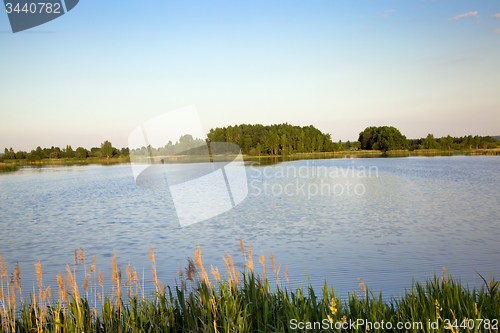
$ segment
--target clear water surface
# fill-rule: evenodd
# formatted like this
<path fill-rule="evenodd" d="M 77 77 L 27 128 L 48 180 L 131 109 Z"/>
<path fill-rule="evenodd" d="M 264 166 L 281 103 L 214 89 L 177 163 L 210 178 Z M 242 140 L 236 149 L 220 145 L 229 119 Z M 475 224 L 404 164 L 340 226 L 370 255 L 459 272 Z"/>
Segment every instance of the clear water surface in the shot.
<path fill-rule="evenodd" d="M 39 168 L 22 168 L 17 172 L 0 175 L 0 251 L 11 273 L 16 262 L 20 263 L 23 289 L 32 290 L 36 259 L 42 262 L 44 283 L 57 287 L 56 274 L 68 264 L 73 268 L 73 256 L 75 248 L 82 247 L 85 251 L 88 263 L 94 253 L 105 276 L 107 287 L 111 284 L 110 263 L 114 250 L 123 273 L 129 260 L 146 282 L 150 282 L 151 264 L 148 259 L 149 246 L 154 247 L 159 277 L 163 283 L 176 284 L 178 266 L 187 267 L 187 256 L 193 258 L 197 245 L 201 246 L 202 260 L 207 269 L 212 264 L 224 272 L 223 257 L 227 251 L 241 270 L 245 266 L 239 245 L 240 236 L 246 245 L 253 244 L 255 271 L 263 272 L 258 260 L 261 250 L 266 256 L 268 275 L 272 276 L 269 255 L 273 253 L 277 263 L 281 265 L 280 280 L 286 285 L 284 270 L 288 264 L 291 287 L 310 283 L 320 290 L 326 277 L 343 296 L 357 288 L 359 276 L 374 290 L 382 289 L 385 298 L 399 293 L 415 279 L 424 280 L 435 274 L 442 275 L 441 267 L 445 266 L 451 275 L 479 286 L 481 281 L 477 274 L 500 277 L 500 158 L 493 156 L 453 156 L 447 157 L 373 158 L 302 160 L 268 165 L 247 164 L 249 196 L 234 209 L 203 222 L 180 228 L 169 190 L 149 190 L 136 187 L 130 166 L 125 164 L 109 166 L 51 166 Z M 77 265 L 77 281 L 83 282 L 83 265 Z"/>

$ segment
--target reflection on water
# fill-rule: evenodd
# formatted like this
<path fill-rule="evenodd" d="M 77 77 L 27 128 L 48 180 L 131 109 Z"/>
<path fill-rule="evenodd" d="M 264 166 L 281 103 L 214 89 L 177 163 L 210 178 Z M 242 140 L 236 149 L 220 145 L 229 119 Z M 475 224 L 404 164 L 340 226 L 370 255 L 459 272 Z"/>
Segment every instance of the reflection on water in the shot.
<path fill-rule="evenodd" d="M 193 257 L 197 244 L 201 246 L 203 264 L 208 267 L 212 264 L 224 272 L 223 255 L 228 251 L 241 269 L 244 265 L 244 258 L 240 251 L 238 241 L 241 236 L 246 245 L 252 243 L 256 259 L 263 252 L 268 259 L 271 251 L 282 268 L 288 263 L 292 287 L 309 279 L 315 287 L 321 288 L 325 277 L 329 278 L 335 288 L 345 294 L 357 287 L 357 278 L 362 277 L 366 284 L 375 289 L 383 288 L 384 294 L 388 296 L 411 284 L 413 278 L 425 279 L 435 273 L 440 274 L 443 266 L 454 276 L 467 277 L 470 284 L 481 284 L 475 270 L 483 275 L 500 274 L 500 248 L 497 243 L 500 235 L 500 158 L 493 156 L 455 156 L 451 157 L 431 157 L 307 160 L 281 162 L 270 165 L 254 163 L 247 163 L 248 197 L 232 210 L 203 222 L 180 228 L 169 189 L 151 190 L 136 187 L 130 165 L 96 166 L 49 166 L 38 169 L 22 168 L 17 172 L 0 174 L 0 250 L 12 273 L 15 262 L 20 261 L 23 288 L 31 288 L 34 278 L 34 263 L 40 257 L 45 281 L 57 287 L 55 276 L 67 263 L 72 264 L 74 248 L 83 247 L 88 257 L 97 254 L 97 266 L 101 268 L 109 286 L 111 257 L 116 249 L 119 265 L 124 271 L 129 259 L 139 272 L 145 267 L 145 280 L 150 281 L 149 245 L 153 246 L 158 266 L 158 275 L 163 282 L 174 283 L 178 264 L 185 266 L 187 256 Z M 371 169 L 372 173 L 363 177 L 360 171 Z M 260 264 L 255 260 L 256 271 L 260 271 Z"/>

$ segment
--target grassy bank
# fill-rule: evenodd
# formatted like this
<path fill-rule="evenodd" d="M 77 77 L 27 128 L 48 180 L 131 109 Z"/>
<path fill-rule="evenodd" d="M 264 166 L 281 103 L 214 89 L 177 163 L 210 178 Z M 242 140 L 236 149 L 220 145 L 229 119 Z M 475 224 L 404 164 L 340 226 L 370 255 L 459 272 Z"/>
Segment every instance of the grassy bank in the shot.
<path fill-rule="evenodd" d="M 8 172 L 17 171 L 18 169 L 19 168 L 15 165 L 5 164 L 0 164 L 0 173 L 4 172 Z"/>
<path fill-rule="evenodd" d="M 66 266 L 65 277 L 59 272 L 57 292 L 43 285 L 41 262 L 35 264 L 37 278 L 36 285 L 26 298 L 21 289 L 19 265 L 16 265 L 9 281 L 5 262 L 0 260 L 0 272 L 2 287 L 0 296 L 1 332 L 296 332 L 301 331 L 324 332 L 497 332 L 500 315 L 500 298 L 498 282 L 486 281 L 480 289 L 471 289 L 448 276 L 445 269 L 442 277 L 435 276 L 424 283 L 414 282 L 411 288 L 387 302 L 383 301 L 381 293 L 375 296 L 359 278 L 359 290 L 341 298 L 326 280 L 319 294 L 311 287 L 290 287 L 288 279 L 288 267 L 277 266 L 271 253 L 267 261 L 263 255 L 259 257 L 259 268 L 254 268 L 251 245 L 247 250 L 240 240 L 240 247 L 246 263 L 244 271 L 236 270 L 230 254 L 224 256 L 226 276 L 222 278 L 218 268 L 211 267 L 209 272 L 203 265 L 199 246 L 193 260 L 189 257 L 186 269 L 179 267 L 179 284 L 164 286 L 157 277 L 155 256 L 152 248 L 149 255 L 152 265 L 152 279 L 157 291 L 144 296 L 144 281 L 138 280 L 137 271 L 128 263 L 124 277 L 117 266 L 116 253 L 112 260 L 112 289 L 105 294 L 102 273 L 96 266 L 95 255 L 90 264 L 86 262 L 83 250 L 75 251 L 74 267 Z M 85 273 L 81 287 L 76 283 L 75 265 L 84 265 Z M 357 321 L 363 321 L 363 325 L 351 325 Z M 448 322 L 456 325 L 445 329 Z M 397 329 L 398 323 L 402 323 L 403 329 Z M 311 329 L 306 331 L 309 321 Z"/>
<path fill-rule="evenodd" d="M 342 158 L 346 156 L 354 156 L 360 158 L 383 157 L 433 156 L 472 155 L 500 155 L 500 149 L 475 149 L 447 150 L 425 149 L 423 150 L 397 150 L 384 152 L 376 150 L 360 150 L 329 152 L 311 153 L 299 153 L 284 155 L 263 155 L 259 156 L 247 155 L 243 155 L 244 161 L 259 161 L 265 163 L 272 163 L 286 161 L 309 159 L 319 159 Z M 70 165 L 82 165 L 93 164 L 110 165 L 120 163 L 130 163 L 130 156 L 117 158 L 102 158 L 94 157 L 82 159 L 75 158 L 53 159 L 45 159 L 36 161 L 18 160 L 6 160 L 0 164 L 0 172 L 15 171 L 18 166 Z M 201 156 L 188 156 L 181 155 L 173 157 L 164 157 L 165 163 L 187 163 L 206 162 L 206 157 Z M 213 161 L 232 161 L 236 155 L 217 155 L 213 157 Z M 144 163 L 148 163 L 150 158 L 144 157 Z M 156 158 L 161 158 L 157 155 Z"/>

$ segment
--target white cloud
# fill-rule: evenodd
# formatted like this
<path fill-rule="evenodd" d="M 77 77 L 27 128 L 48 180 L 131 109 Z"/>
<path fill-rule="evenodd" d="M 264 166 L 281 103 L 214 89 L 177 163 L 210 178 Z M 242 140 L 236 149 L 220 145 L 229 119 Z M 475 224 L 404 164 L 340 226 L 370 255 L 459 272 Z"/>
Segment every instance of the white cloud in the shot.
<path fill-rule="evenodd" d="M 448 20 L 451 21 L 457 20 L 459 19 L 470 16 L 477 16 L 478 12 L 476 11 L 472 12 L 471 12 L 463 14 L 458 15 Z"/>
<path fill-rule="evenodd" d="M 500 13 L 498 13 L 491 16 L 494 18 L 500 18 Z"/>
<path fill-rule="evenodd" d="M 395 10 L 387 10 L 387 12 L 386 10 L 382 16 L 384 17 L 387 17 L 391 14 L 397 11 Z"/>
<path fill-rule="evenodd" d="M 494 31 L 495 34 L 500 34 L 500 28 L 499 28 L 495 30 Z"/>

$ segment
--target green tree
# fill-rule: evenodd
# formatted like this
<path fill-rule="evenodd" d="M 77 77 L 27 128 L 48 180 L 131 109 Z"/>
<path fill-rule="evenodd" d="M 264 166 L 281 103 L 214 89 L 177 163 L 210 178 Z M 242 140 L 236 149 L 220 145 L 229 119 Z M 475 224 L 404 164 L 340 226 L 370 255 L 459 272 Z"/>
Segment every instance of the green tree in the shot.
<path fill-rule="evenodd" d="M 39 145 L 36 149 L 35 153 L 41 158 L 39 159 L 44 159 L 48 157 L 46 156 L 44 151 L 42 150 L 40 146 Z"/>
<path fill-rule="evenodd" d="M 447 137 L 443 137 L 440 139 L 441 149 L 444 150 L 451 150 L 451 148 L 453 144 L 453 139 L 449 134 Z"/>
<path fill-rule="evenodd" d="M 426 149 L 438 149 L 439 147 L 439 145 L 434 138 L 433 134 L 428 134 L 423 144 L 425 150 Z"/>
<path fill-rule="evenodd" d="M 363 131 L 359 134 L 359 138 L 358 140 L 361 144 L 361 149 L 372 150 L 379 150 L 383 151 L 405 149 L 408 149 L 408 141 L 404 135 L 402 135 L 400 131 L 394 127 L 390 126 L 382 126 L 380 127 L 368 127 Z"/>
<path fill-rule="evenodd" d="M 114 149 L 112 146 L 111 141 L 110 143 L 107 139 L 105 142 L 101 144 L 101 148 L 100 150 L 102 154 L 108 158 L 112 157 L 113 155 Z"/>
<path fill-rule="evenodd" d="M 67 145 L 65 149 L 64 150 L 64 154 L 66 158 L 73 158 L 75 157 L 75 153 L 72 148 L 71 145 Z"/>
<path fill-rule="evenodd" d="M 87 157 L 87 151 L 86 149 L 82 147 L 78 147 L 75 152 L 76 157 L 82 159 Z"/>

